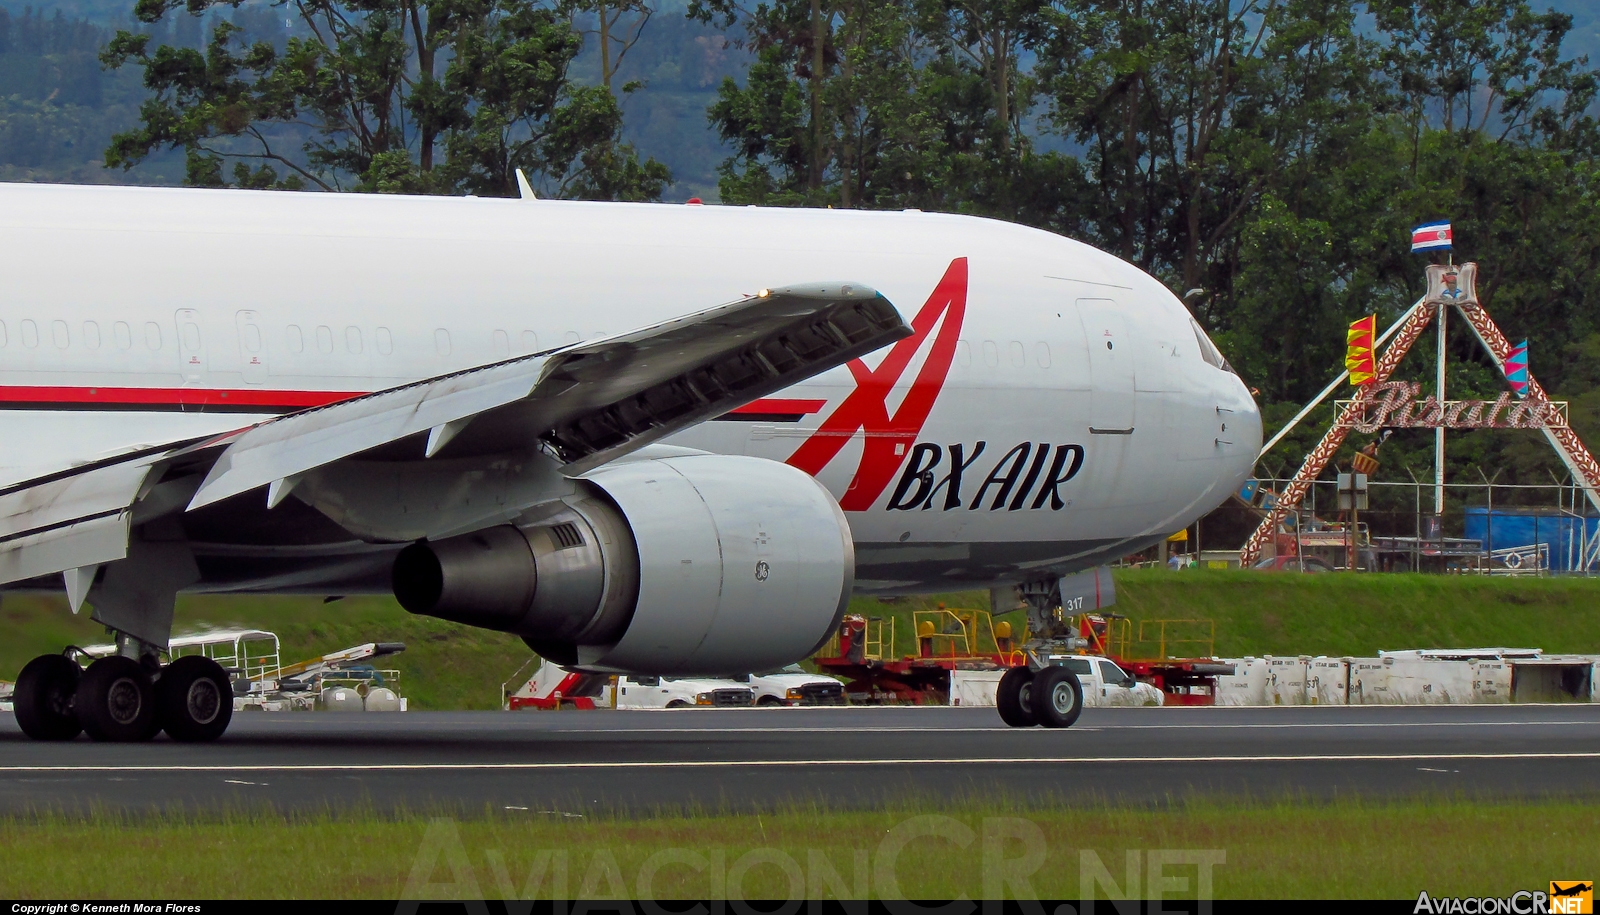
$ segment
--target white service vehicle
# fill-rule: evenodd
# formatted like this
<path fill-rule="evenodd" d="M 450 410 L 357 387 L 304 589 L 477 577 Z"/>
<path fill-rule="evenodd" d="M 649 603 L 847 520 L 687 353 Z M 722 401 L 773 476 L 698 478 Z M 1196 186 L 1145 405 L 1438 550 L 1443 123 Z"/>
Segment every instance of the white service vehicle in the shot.
<path fill-rule="evenodd" d="M 844 686 L 837 678 L 807 672 L 797 664 L 791 664 L 781 669 L 767 673 L 749 675 L 748 684 L 755 694 L 755 703 L 759 706 L 839 705 L 845 703 Z"/>
<path fill-rule="evenodd" d="M 1095 656 L 1052 657 L 1053 663 L 1063 667 L 1077 675 L 1083 694 L 1084 707 L 1162 706 L 1164 702 L 1162 691 L 1151 684 L 1139 681 L 1108 658 Z"/>
<path fill-rule="evenodd" d="M 179 592 L 394 596 L 407 611 L 514 634 L 539 655 L 592 674 L 699 676 L 776 668 L 809 656 L 834 633 L 852 595 L 1015 587 L 1037 636 L 1049 639 L 1064 577 L 1096 568 L 1185 528 L 1241 487 L 1261 448 L 1261 416 L 1249 392 L 1171 289 L 1128 262 L 1052 233 L 989 219 L 933 213 L 0 183 L 0 587 L 60 594 L 117 634 L 118 652 L 83 669 L 59 653 L 36 657 L 17 678 L 17 724 L 33 739 L 146 740 L 162 728 L 179 740 L 214 740 L 227 728 L 229 679 L 215 659 L 182 656 L 156 677 Z M 1022 671 L 1011 682 L 1039 674 L 1038 724 L 1070 725 L 1074 692 L 1065 673 Z"/>
<path fill-rule="evenodd" d="M 617 677 L 615 688 L 617 709 L 735 708 L 748 707 L 754 705 L 754 693 L 748 685 L 730 680 L 709 678 L 632 675 Z"/>

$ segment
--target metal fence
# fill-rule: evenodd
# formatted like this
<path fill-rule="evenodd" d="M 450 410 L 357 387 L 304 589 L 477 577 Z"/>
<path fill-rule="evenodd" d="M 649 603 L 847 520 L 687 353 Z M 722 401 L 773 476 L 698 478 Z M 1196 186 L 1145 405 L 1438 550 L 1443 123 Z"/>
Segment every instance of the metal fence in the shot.
<path fill-rule="evenodd" d="M 1446 483 L 1444 513 L 1435 513 L 1433 482 L 1367 482 L 1367 507 L 1359 509 L 1354 537 L 1362 554 L 1361 567 L 1383 570 L 1421 570 L 1516 575 L 1560 573 L 1600 574 L 1600 519 L 1579 486 L 1566 482 L 1547 484 Z M 1332 479 L 1315 481 L 1297 510 L 1285 519 L 1289 530 L 1323 534 L 1322 541 L 1348 526 L 1349 513 L 1340 508 L 1338 484 Z M 1288 478 L 1261 478 L 1251 502 L 1264 509 L 1288 485 Z"/>

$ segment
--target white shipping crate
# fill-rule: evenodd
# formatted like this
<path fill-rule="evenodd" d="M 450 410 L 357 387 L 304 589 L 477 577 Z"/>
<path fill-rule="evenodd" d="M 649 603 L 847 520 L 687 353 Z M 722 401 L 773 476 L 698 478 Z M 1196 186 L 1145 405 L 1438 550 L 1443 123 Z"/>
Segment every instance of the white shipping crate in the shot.
<path fill-rule="evenodd" d="M 1473 683 L 1476 665 L 1473 661 L 1423 659 L 1409 662 L 1396 661 L 1392 675 L 1402 679 L 1402 689 L 1407 697 L 1407 704 L 1469 704 L 1475 700 Z"/>
<path fill-rule="evenodd" d="M 1006 671 L 1000 670 L 957 670 L 950 671 L 949 705 L 958 706 L 994 707 L 997 703 L 997 692 L 999 681 Z"/>
<path fill-rule="evenodd" d="M 1258 706 L 1266 704 L 1267 659 L 1248 657 L 1239 659 L 1221 659 L 1222 663 L 1231 664 L 1236 672 L 1232 675 L 1217 676 L 1216 681 L 1215 706 Z"/>
<path fill-rule="evenodd" d="M 1473 662 L 1472 702 L 1487 704 L 1511 702 L 1511 665 L 1503 660 L 1479 660 Z"/>
<path fill-rule="evenodd" d="M 1346 705 L 1348 701 L 1350 658 L 1339 658 L 1317 657 L 1308 661 L 1306 686 L 1307 702 L 1316 705 Z"/>
<path fill-rule="evenodd" d="M 1380 658 L 1351 658 L 1348 663 L 1348 675 L 1347 704 L 1354 705 L 1393 704 L 1387 703 L 1389 674 L 1388 669 Z"/>
<path fill-rule="evenodd" d="M 1477 663 L 1472 661 L 1400 657 L 1352 660 L 1350 675 L 1350 704 L 1428 705 L 1441 704 L 1466 704 L 1474 701 L 1475 691 L 1474 683 Z"/>
<path fill-rule="evenodd" d="M 1307 675 L 1309 658 L 1303 656 L 1295 658 L 1266 657 L 1266 673 L 1265 696 L 1268 705 L 1307 705 Z"/>

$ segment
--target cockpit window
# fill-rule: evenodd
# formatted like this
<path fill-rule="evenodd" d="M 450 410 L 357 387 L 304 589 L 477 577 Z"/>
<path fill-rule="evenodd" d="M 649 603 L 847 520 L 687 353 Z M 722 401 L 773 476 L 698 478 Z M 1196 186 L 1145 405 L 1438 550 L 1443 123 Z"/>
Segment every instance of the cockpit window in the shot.
<path fill-rule="evenodd" d="M 1191 319 L 1191 323 L 1202 358 L 1209 364 L 1219 369 L 1230 372 L 1234 371 L 1214 344 L 1209 339 L 1198 323 Z"/>

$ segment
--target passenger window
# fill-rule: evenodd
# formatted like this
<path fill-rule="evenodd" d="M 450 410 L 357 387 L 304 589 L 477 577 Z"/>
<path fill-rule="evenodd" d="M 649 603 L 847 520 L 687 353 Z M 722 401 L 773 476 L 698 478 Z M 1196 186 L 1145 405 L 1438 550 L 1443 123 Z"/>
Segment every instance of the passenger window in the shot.
<path fill-rule="evenodd" d="M 93 321 L 86 321 L 84 325 L 84 342 L 86 347 L 91 350 L 97 350 L 101 343 L 101 339 L 100 330 L 97 323 Z"/>
<path fill-rule="evenodd" d="M 363 338 L 360 329 L 355 326 L 347 326 L 344 336 L 347 352 L 351 354 L 360 354 L 363 350 Z"/>
<path fill-rule="evenodd" d="M 1088 660 L 1083 658 L 1068 658 L 1061 663 L 1066 669 L 1079 676 L 1090 676 L 1092 673 Z"/>
<path fill-rule="evenodd" d="M 0 347 L 3 347 L 7 345 L 7 337 L 6 326 L 4 322 L 0 320 Z"/>
<path fill-rule="evenodd" d="M 434 331 L 434 339 L 436 351 L 440 356 L 450 356 L 452 347 L 451 344 L 451 337 L 448 330 L 441 328 Z"/>
<path fill-rule="evenodd" d="M 152 322 L 147 322 L 145 326 L 145 339 L 148 350 L 156 351 L 162 349 L 164 344 L 163 339 L 163 335 L 159 324 Z"/>
<path fill-rule="evenodd" d="M 296 325 L 288 325 L 286 334 L 288 347 L 291 352 L 297 354 L 302 353 L 304 349 L 304 336 L 301 328 Z"/>
<path fill-rule="evenodd" d="M 375 343 L 378 353 L 386 356 L 391 354 L 393 350 L 393 344 L 391 332 L 387 327 L 378 327 L 375 332 Z"/>
<path fill-rule="evenodd" d="M 260 353 L 262 346 L 262 336 L 259 327 L 254 324 L 243 324 L 242 337 L 245 350 L 249 353 Z"/>
<path fill-rule="evenodd" d="M 970 346 L 966 340 L 958 340 L 957 345 L 957 360 L 959 365 L 963 367 L 967 367 L 971 365 L 972 359 Z"/>
<path fill-rule="evenodd" d="M 131 329 L 128 323 L 123 321 L 114 322 L 113 331 L 114 342 L 118 349 L 126 351 L 131 348 L 132 344 Z"/>
<path fill-rule="evenodd" d="M 330 327 L 324 325 L 316 327 L 316 339 L 318 352 L 324 354 L 331 354 L 333 351 L 333 339 Z"/>
<path fill-rule="evenodd" d="M 1107 660 L 1101 659 L 1099 663 L 1103 680 L 1109 684 L 1116 684 L 1121 683 L 1128 678 L 1125 673 L 1113 663 Z"/>
<path fill-rule="evenodd" d="M 1035 355 L 1040 368 L 1047 369 L 1051 367 L 1051 353 L 1048 344 L 1044 342 L 1038 342 L 1035 347 Z"/>
<path fill-rule="evenodd" d="M 1011 364 L 1015 367 L 1020 368 L 1026 366 L 1026 357 L 1024 345 L 1019 341 L 1011 341 L 1008 347 Z"/>
<path fill-rule="evenodd" d="M 569 331 L 564 335 L 565 343 L 569 345 L 574 344 L 580 341 L 580 335 L 575 331 Z"/>
<path fill-rule="evenodd" d="M 200 331 L 197 324 L 190 322 L 184 322 L 181 328 L 183 336 L 182 345 L 187 349 L 192 351 L 200 349 L 201 343 Z"/>
<path fill-rule="evenodd" d="M 539 351 L 539 342 L 537 333 L 531 330 L 526 330 L 521 333 L 521 343 L 525 352 L 532 353 Z"/>
<path fill-rule="evenodd" d="M 21 328 L 22 330 L 21 336 L 23 345 L 29 349 L 38 347 L 38 331 L 36 323 L 31 319 L 27 319 L 22 322 Z"/>
<path fill-rule="evenodd" d="M 54 345 L 59 349 L 66 349 L 70 344 L 69 331 L 68 326 L 65 321 L 58 320 L 52 322 L 52 334 Z"/>
<path fill-rule="evenodd" d="M 505 358 L 510 356 L 510 341 L 509 334 L 503 330 L 495 330 L 492 335 L 492 352 L 496 358 Z"/>
<path fill-rule="evenodd" d="M 998 346 L 993 340 L 986 340 L 983 344 L 984 357 L 985 365 L 990 368 L 996 368 L 999 364 Z"/>

